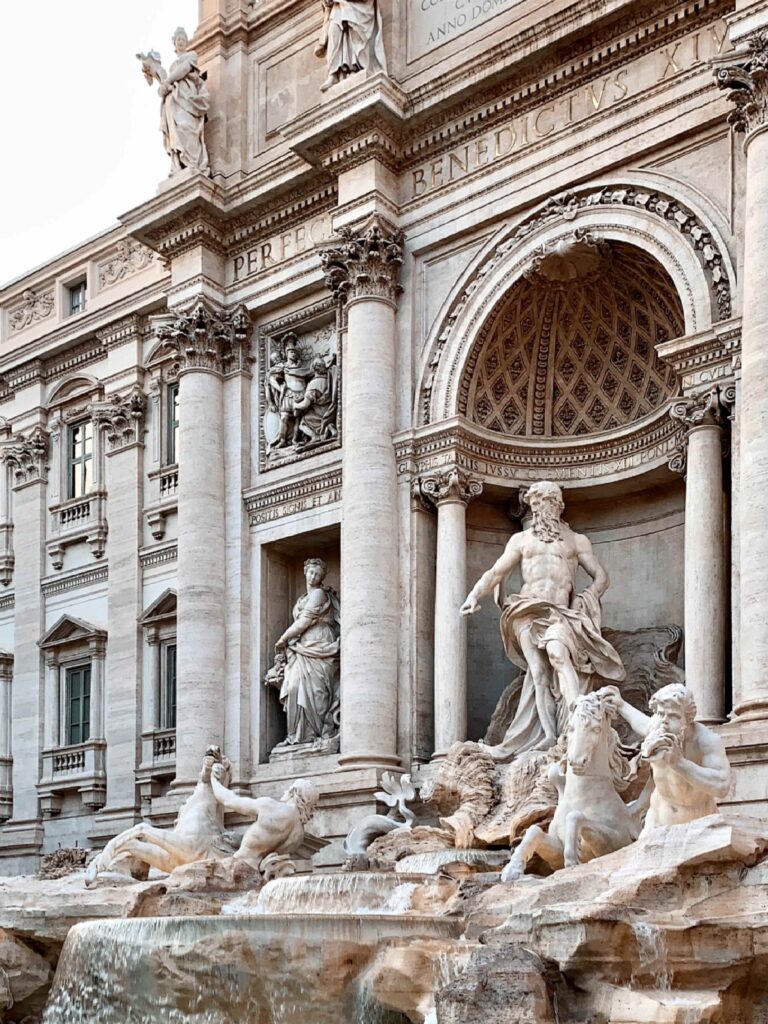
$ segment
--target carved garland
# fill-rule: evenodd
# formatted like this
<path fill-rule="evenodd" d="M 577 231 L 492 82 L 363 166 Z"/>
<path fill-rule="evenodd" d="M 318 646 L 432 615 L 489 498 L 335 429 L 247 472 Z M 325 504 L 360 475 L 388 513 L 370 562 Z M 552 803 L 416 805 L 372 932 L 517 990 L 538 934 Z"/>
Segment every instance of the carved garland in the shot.
<path fill-rule="evenodd" d="M 704 266 L 718 310 L 719 320 L 728 320 L 732 314 L 731 288 L 722 254 L 711 234 L 693 211 L 677 200 L 658 191 L 646 191 L 630 186 L 622 187 L 606 186 L 594 191 L 567 191 L 550 198 L 542 207 L 520 223 L 507 238 L 497 246 L 490 258 L 479 268 L 446 317 L 430 363 L 431 371 L 421 393 L 421 423 L 429 423 L 433 383 L 445 348 L 459 317 L 482 282 L 508 255 L 517 244 L 534 232 L 556 221 L 571 221 L 583 210 L 622 206 L 642 210 L 671 224 L 684 235 Z"/>

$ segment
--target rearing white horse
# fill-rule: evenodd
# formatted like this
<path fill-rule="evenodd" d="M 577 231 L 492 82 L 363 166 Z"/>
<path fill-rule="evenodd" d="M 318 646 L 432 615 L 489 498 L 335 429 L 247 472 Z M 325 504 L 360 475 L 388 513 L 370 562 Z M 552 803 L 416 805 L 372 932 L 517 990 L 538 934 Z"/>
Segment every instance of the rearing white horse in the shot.
<path fill-rule="evenodd" d="M 85 879 L 86 886 L 92 886 L 100 873 L 140 862 L 167 873 L 177 867 L 204 859 L 231 855 L 234 851 L 224 834 L 224 808 L 216 799 L 211 784 L 212 765 L 219 763 L 224 766 L 224 785 L 229 784 L 229 761 L 222 756 L 218 747 L 209 747 L 206 751 L 199 780 L 194 791 L 180 809 L 175 827 L 163 830 L 148 823 L 141 823 L 126 830 L 113 838 L 89 865 Z"/>
<path fill-rule="evenodd" d="M 600 692 L 578 696 L 572 707 L 567 735 L 566 767 L 563 773 L 562 763 L 550 766 L 549 776 L 558 790 L 558 804 L 547 833 L 537 825 L 531 825 L 502 873 L 502 881 L 515 881 L 522 876 L 531 857 L 536 853 L 555 870 L 576 865 L 622 848 L 638 838 L 640 827 L 639 816 L 643 808 L 638 801 L 626 804 L 619 795 L 630 782 L 630 762 L 622 755 L 619 737 L 611 725 L 614 714 L 610 703 Z"/>

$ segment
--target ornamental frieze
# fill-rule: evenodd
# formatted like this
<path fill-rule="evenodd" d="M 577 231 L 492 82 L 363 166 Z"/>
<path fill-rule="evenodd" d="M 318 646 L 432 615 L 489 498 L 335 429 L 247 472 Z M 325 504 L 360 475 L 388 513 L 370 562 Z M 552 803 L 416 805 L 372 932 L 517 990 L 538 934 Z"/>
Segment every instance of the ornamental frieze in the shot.
<path fill-rule="evenodd" d="M 281 484 L 246 495 L 244 499 L 251 527 L 258 527 L 291 516 L 337 504 L 341 502 L 341 468 L 337 467 L 316 475 L 291 484 Z"/>

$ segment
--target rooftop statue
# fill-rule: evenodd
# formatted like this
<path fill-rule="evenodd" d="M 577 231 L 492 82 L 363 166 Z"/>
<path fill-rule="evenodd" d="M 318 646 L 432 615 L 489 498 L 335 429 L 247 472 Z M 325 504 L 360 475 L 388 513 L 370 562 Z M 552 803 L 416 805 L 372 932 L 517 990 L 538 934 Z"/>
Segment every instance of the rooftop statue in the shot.
<path fill-rule="evenodd" d="M 378 0 L 323 0 L 324 19 L 318 44 L 315 49 L 316 56 L 327 58 L 328 76 L 320 89 L 326 91 L 345 77 L 360 70 L 379 69 L 386 73 L 387 67 L 383 44 L 381 14 Z"/>
<path fill-rule="evenodd" d="M 573 531 L 561 517 L 564 505 L 561 489 L 552 482 L 540 482 L 531 486 L 524 497 L 532 512 L 532 526 L 511 537 L 500 559 L 477 581 L 460 610 L 462 615 L 473 615 L 480 607 L 479 600 L 492 592 L 502 608 L 501 633 L 507 657 L 526 672 L 517 713 L 500 745 L 484 748 L 497 760 L 507 760 L 527 750 L 553 747 L 566 725 L 569 707 L 593 686 L 594 677 L 621 682 L 626 674 L 618 653 L 601 634 L 601 599 L 609 585 L 609 575 L 598 560 L 587 537 Z M 520 566 L 523 584 L 520 593 L 503 597 L 504 582 L 511 571 Z M 578 595 L 574 589 L 579 566 L 592 577 L 593 583 Z"/>
<path fill-rule="evenodd" d="M 178 867 L 204 859 L 227 856 L 234 851 L 224 830 L 224 810 L 214 795 L 211 784 L 212 770 L 216 767 L 218 778 L 229 781 L 230 763 L 217 746 L 211 746 L 206 750 L 199 779 L 195 789 L 180 809 L 175 826 L 170 829 L 162 829 L 143 822 L 124 831 L 112 839 L 90 864 L 86 873 L 86 886 L 92 886 L 101 872 L 117 871 L 145 878 L 150 867 L 169 873 Z"/>
<path fill-rule="evenodd" d="M 643 740 L 640 753 L 651 765 L 652 779 L 647 787 L 650 803 L 641 835 L 657 827 L 684 823 L 715 813 L 717 809 L 716 800 L 726 797 L 730 786 L 730 767 L 722 740 L 715 732 L 695 720 L 697 711 L 694 696 L 687 687 L 679 683 L 673 683 L 657 691 L 648 703 L 653 716 L 648 716 L 625 701 L 616 687 L 606 687 L 598 692 Z"/>
<path fill-rule="evenodd" d="M 340 608 L 338 596 L 332 588 L 323 584 L 328 570 L 323 559 L 311 558 L 305 562 L 306 593 L 297 600 L 293 610 L 294 621 L 275 643 L 276 658 L 273 668 L 268 672 L 265 682 L 279 688 L 281 702 L 287 717 L 287 737 L 274 749 L 279 750 L 309 744 L 316 750 L 329 751 L 338 740 L 340 703 L 339 684 L 340 660 L 339 656 Z"/>
<path fill-rule="evenodd" d="M 153 81 L 159 82 L 159 94 L 161 98 L 161 127 L 165 148 L 171 159 L 171 175 L 187 168 L 209 174 L 209 162 L 204 137 L 204 126 L 209 106 L 209 97 L 204 75 L 199 71 L 197 54 L 188 48 L 188 36 L 181 26 L 174 32 L 173 42 L 177 57 L 172 63 L 167 73 L 161 63 L 160 53 L 153 51 L 137 54 L 146 80 L 151 85 Z"/>

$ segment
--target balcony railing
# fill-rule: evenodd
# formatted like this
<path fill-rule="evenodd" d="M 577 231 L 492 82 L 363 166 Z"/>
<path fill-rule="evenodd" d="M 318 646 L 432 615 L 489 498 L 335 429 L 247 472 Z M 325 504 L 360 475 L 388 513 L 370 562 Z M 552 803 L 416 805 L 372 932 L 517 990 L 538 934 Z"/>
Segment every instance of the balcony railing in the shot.
<path fill-rule="evenodd" d="M 153 737 L 153 759 L 155 762 L 175 758 L 176 750 L 176 736 L 175 729 L 156 732 Z"/>
<path fill-rule="evenodd" d="M 161 501 L 176 495 L 178 488 L 178 470 L 175 466 L 163 471 L 160 476 L 160 497 Z"/>
<path fill-rule="evenodd" d="M 88 497 L 69 504 L 59 510 L 58 515 L 60 528 L 65 529 L 76 528 L 87 523 L 91 517 L 91 499 Z"/>

